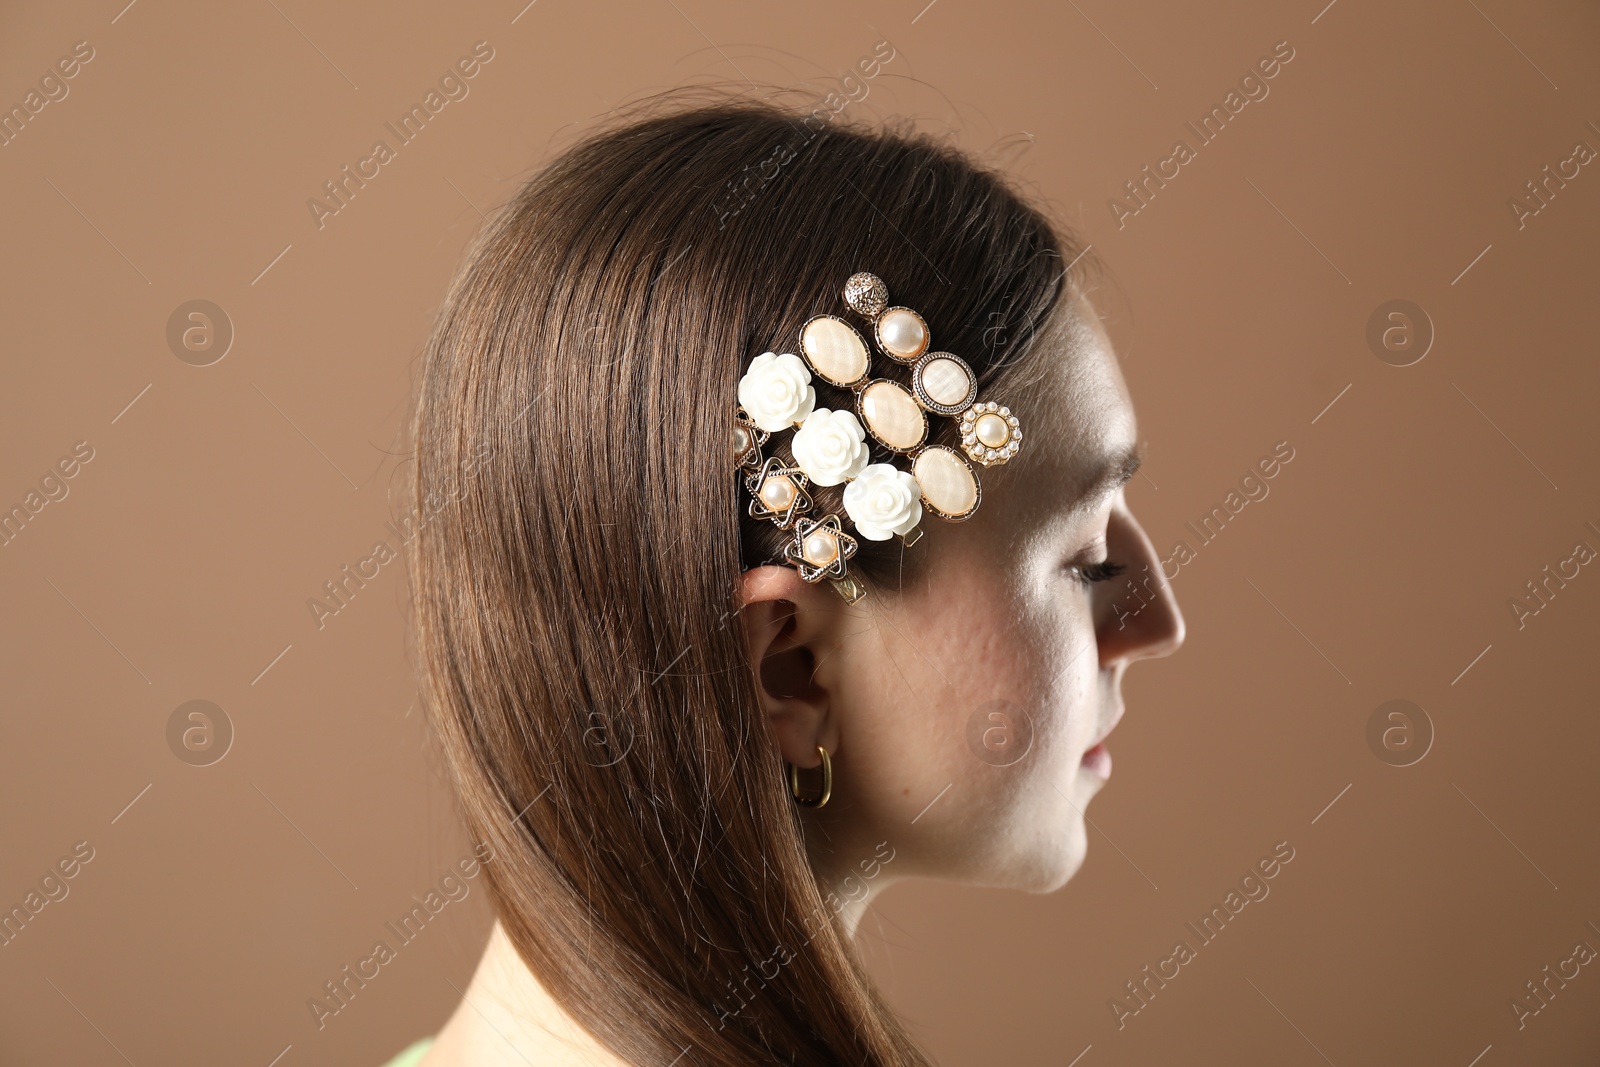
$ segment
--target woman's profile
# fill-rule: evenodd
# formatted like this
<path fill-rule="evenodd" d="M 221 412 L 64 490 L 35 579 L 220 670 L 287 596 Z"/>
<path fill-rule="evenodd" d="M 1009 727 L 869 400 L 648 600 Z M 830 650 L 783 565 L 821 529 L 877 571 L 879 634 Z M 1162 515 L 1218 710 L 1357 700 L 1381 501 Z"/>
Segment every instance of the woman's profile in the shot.
<path fill-rule="evenodd" d="M 1122 678 L 1130 663 L 1177 649 L 1185 627 L 1152 546 L 1127 506 L 1122 488 L 1140 461 L 1138 426 L 1109 338 L 1087 296 L 1093 256 L 1005 179 L 941 141 L 906 129 L 828 123 L 774 104 L 719 100 L 636 117 L 581 140 L 528 180 L 475 240 L 447 291 L 421 365 L 413 429 L 417 496 L 443 502 L 413 545 L 414 634 L 424 697 L 498 916 L 480 967 L 448 1023 L 404 1060 L 424 1064 L 801 1065 L 930 1063 L 876 990 L 852 942 L 868 898 L 901 879 L 926 878 L 1043 893 L 1062 887 L 1086 856 L 1085 807 L 1111 773 L 1105 739 L 1123 713 Z"/>

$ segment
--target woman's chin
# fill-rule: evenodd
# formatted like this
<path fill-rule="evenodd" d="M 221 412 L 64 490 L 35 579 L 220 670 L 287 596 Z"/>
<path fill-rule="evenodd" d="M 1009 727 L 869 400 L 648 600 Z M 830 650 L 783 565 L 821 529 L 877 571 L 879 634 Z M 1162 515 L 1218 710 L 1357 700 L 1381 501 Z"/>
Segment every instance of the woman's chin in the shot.
<path fill-rule="evenodd" d="M 1028 835 L 1009 855 L 995 858 L 974 881 L 983 887 L 1008 889 L 1040 894 L 1052 893 L 1064 887 L 1083 865 L 1087 850 L 1087 837 L 1082 815 L 1069 808 L 1064 822 L 1050 831 Z"/>
<path fill-rule="evenodd" d="M 1028 892 L 1044 894 L 1058 891 L 1081 869 L 1087 853 L 1087 837 L 1082 817 L 1073 812 L 1071 827 L 1035 857 L 1018 888 Z"/>

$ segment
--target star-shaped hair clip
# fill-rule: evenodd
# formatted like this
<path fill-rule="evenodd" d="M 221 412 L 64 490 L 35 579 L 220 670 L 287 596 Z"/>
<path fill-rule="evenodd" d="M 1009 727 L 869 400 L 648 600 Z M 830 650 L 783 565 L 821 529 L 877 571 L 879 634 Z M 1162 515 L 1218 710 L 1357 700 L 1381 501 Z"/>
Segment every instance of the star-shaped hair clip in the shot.
<path fill-rule="evenodd" d="M 749 471 L 758 470 L 762 464 L 761 446 L 770 438 L 770 433 L 759 428 L 742 407 L 735 407 L 732 434 L 732 445 L 736 468 Z"/>
<path fill-rule="evenodd" d="M 800 515 L 810 510 L 813 502 L 807 490 L 809 479 L 798 467 L 786 465 L 778 455 L 767 458 L 758 469 L 746 476 L 746 486 L 752 497 L 747 509 L 752 517 L 770 519 L 780 529 L 789 529 Z"/>
<path fill-rule="evenodd" d="M 799 570 L 801 578 L 809 583 L 825 579 L 841 580 L 846 578 L 845 562 L 857 552 L 857 542 L 855 538 L 843 532 L 838 514 L 831 513 L 819 520 L 802 517 L 797 520 L 793 538 L 784 550 L 784 557 Z"/>

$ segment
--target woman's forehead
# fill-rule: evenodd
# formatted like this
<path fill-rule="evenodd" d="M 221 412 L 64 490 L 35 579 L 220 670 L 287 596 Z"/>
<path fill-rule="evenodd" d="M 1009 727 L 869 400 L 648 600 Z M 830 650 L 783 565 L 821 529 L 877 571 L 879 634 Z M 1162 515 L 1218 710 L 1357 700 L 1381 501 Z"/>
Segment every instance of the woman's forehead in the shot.
<path fill-rule="evenodd" d="M 1035 459 L 1056 470 L 1056 476 L 1071 480 L 1074 475 L 1085 475 L 1109 458 L 1127 453 L 1137 441 L 1137 426 L 1132 404 L 1111 340 L 1096 312 L 1084 297 L 1070 312 L 1056 315 L 1039 340 L 1042 373 L 1024 398 L 1017 398 L 1010 406 L 1026 410 L 1030 418 L 1026 425 Z"/>
<path fill-rule="evenodd" d="M 1021 394 L 1008 396 L 1008 404 L 1021 415 L 1025 436 L 1020 454 L 1010 462 L 985 474 L 986 491 L 993 480 L 994 510 L 1005 513 L 1005 525 L 1018 532 L 1046 533 L 1096 507 L 1134 474 L 1141 456 L 1133 410 L 1109 337 L 1091 306 L 1084 300 L 1074 314 L 1057 315 L 1038 339 L 1039 348 L 1029 357 L 1039 360 L 1040 374 Z"/>

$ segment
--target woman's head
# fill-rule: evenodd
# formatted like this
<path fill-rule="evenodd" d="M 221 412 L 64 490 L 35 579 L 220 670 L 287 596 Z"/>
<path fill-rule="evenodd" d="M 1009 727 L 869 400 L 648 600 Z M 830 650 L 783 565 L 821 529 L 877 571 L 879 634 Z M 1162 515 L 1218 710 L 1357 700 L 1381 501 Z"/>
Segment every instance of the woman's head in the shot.
<path fill-rule="evenodd" d="M 862 972 L 833 898 L 904 873 L 1042 890 L 1060 885 L 1082 859 L 1081 808 L 1097 786 L 1084 754 L 1120 713 L 1119 677 L 1129 660 L 1175 648 L 1183 629 L 1150 547 L 1121 500 L 1136 435 L 1125 386 L 1078 276 L 1091 259 L 1002 181 L 947 146 L 907 133 L 845 127 L 767 105 L 716 104 L 629 122 L 580 142 L 530 180 L 484 229 L 450 287 L 425 358 L 415 421 L 418 497 L 445 500 L 414 544 L 417 629 L 425 692 L 472 831 L 496 849 L 488 874 L 501 919 L 524 958 L 568 1011 L 628 1062 L 668 1062 L 689 1043 L 702 1063 L 922 1063 Z M 983 506 L 964 524 L 929 519 L 917 545 L 865 541 L 849 565 L 869 594 L 853 606 L 773 559 L 786 535 L 748 514 L 728 457 L 729 417 L 741 372 L 758 353 L 792 351 L 800 324 L 835 305 L 844 278 L 872 270 L 978 373 L 980 395 L 1003 397 L 1028 427 L 1028 445 L 1012 463 L 983 472 Z M 822 809 L 796 809 L 785 782 L 785 760 L 814 768 L 820 744 L 834 759 L 833 799 Z M 1091 593 L 1075 582 L 1107 554 L 1150 583 L 1120 611 L 1105 582 Z M 836 487 L 816 491 L 820 509 L 840 511 Z"/>
<path fill-rule="evenodd" d="M 885 838 L 900 842 L 894 873 L 1043 892 L 1059 888 L 1081 864 L 1086 843 L 1083 808 L 1109 775 L 1111 757 L 1100 744 L 1122 715 L 1121 677 L 1134 659 L 1171 653 L 1183 640 L 1183 623 L 1149 541 L 1127 507 L 1122 489 L 1140 461 L 1135 419 L 1109 340 L 1092 307 L 1062 305 L 1028 357 L 1044 369 L 1034 386 L 1005 394 L 1027 429 L 1028 452 L 1012 463 L 983 472 L 983 504 L 971 520 L 951 527 L 937 522 L 906 556 L 921 555 L 916 576 L 847 608 L 824 586 L 808 586 L 788 567 L 759 567 L 742 576 L 751 660 L 762 664 L 762 702 L 787 758 L 805 767 L 819 764 L 818 743 L 831 754 L 834 793 L 827 843 L 813 849 L 814 863 L 826 873 L 834 857 L 847 861 Z"/>

